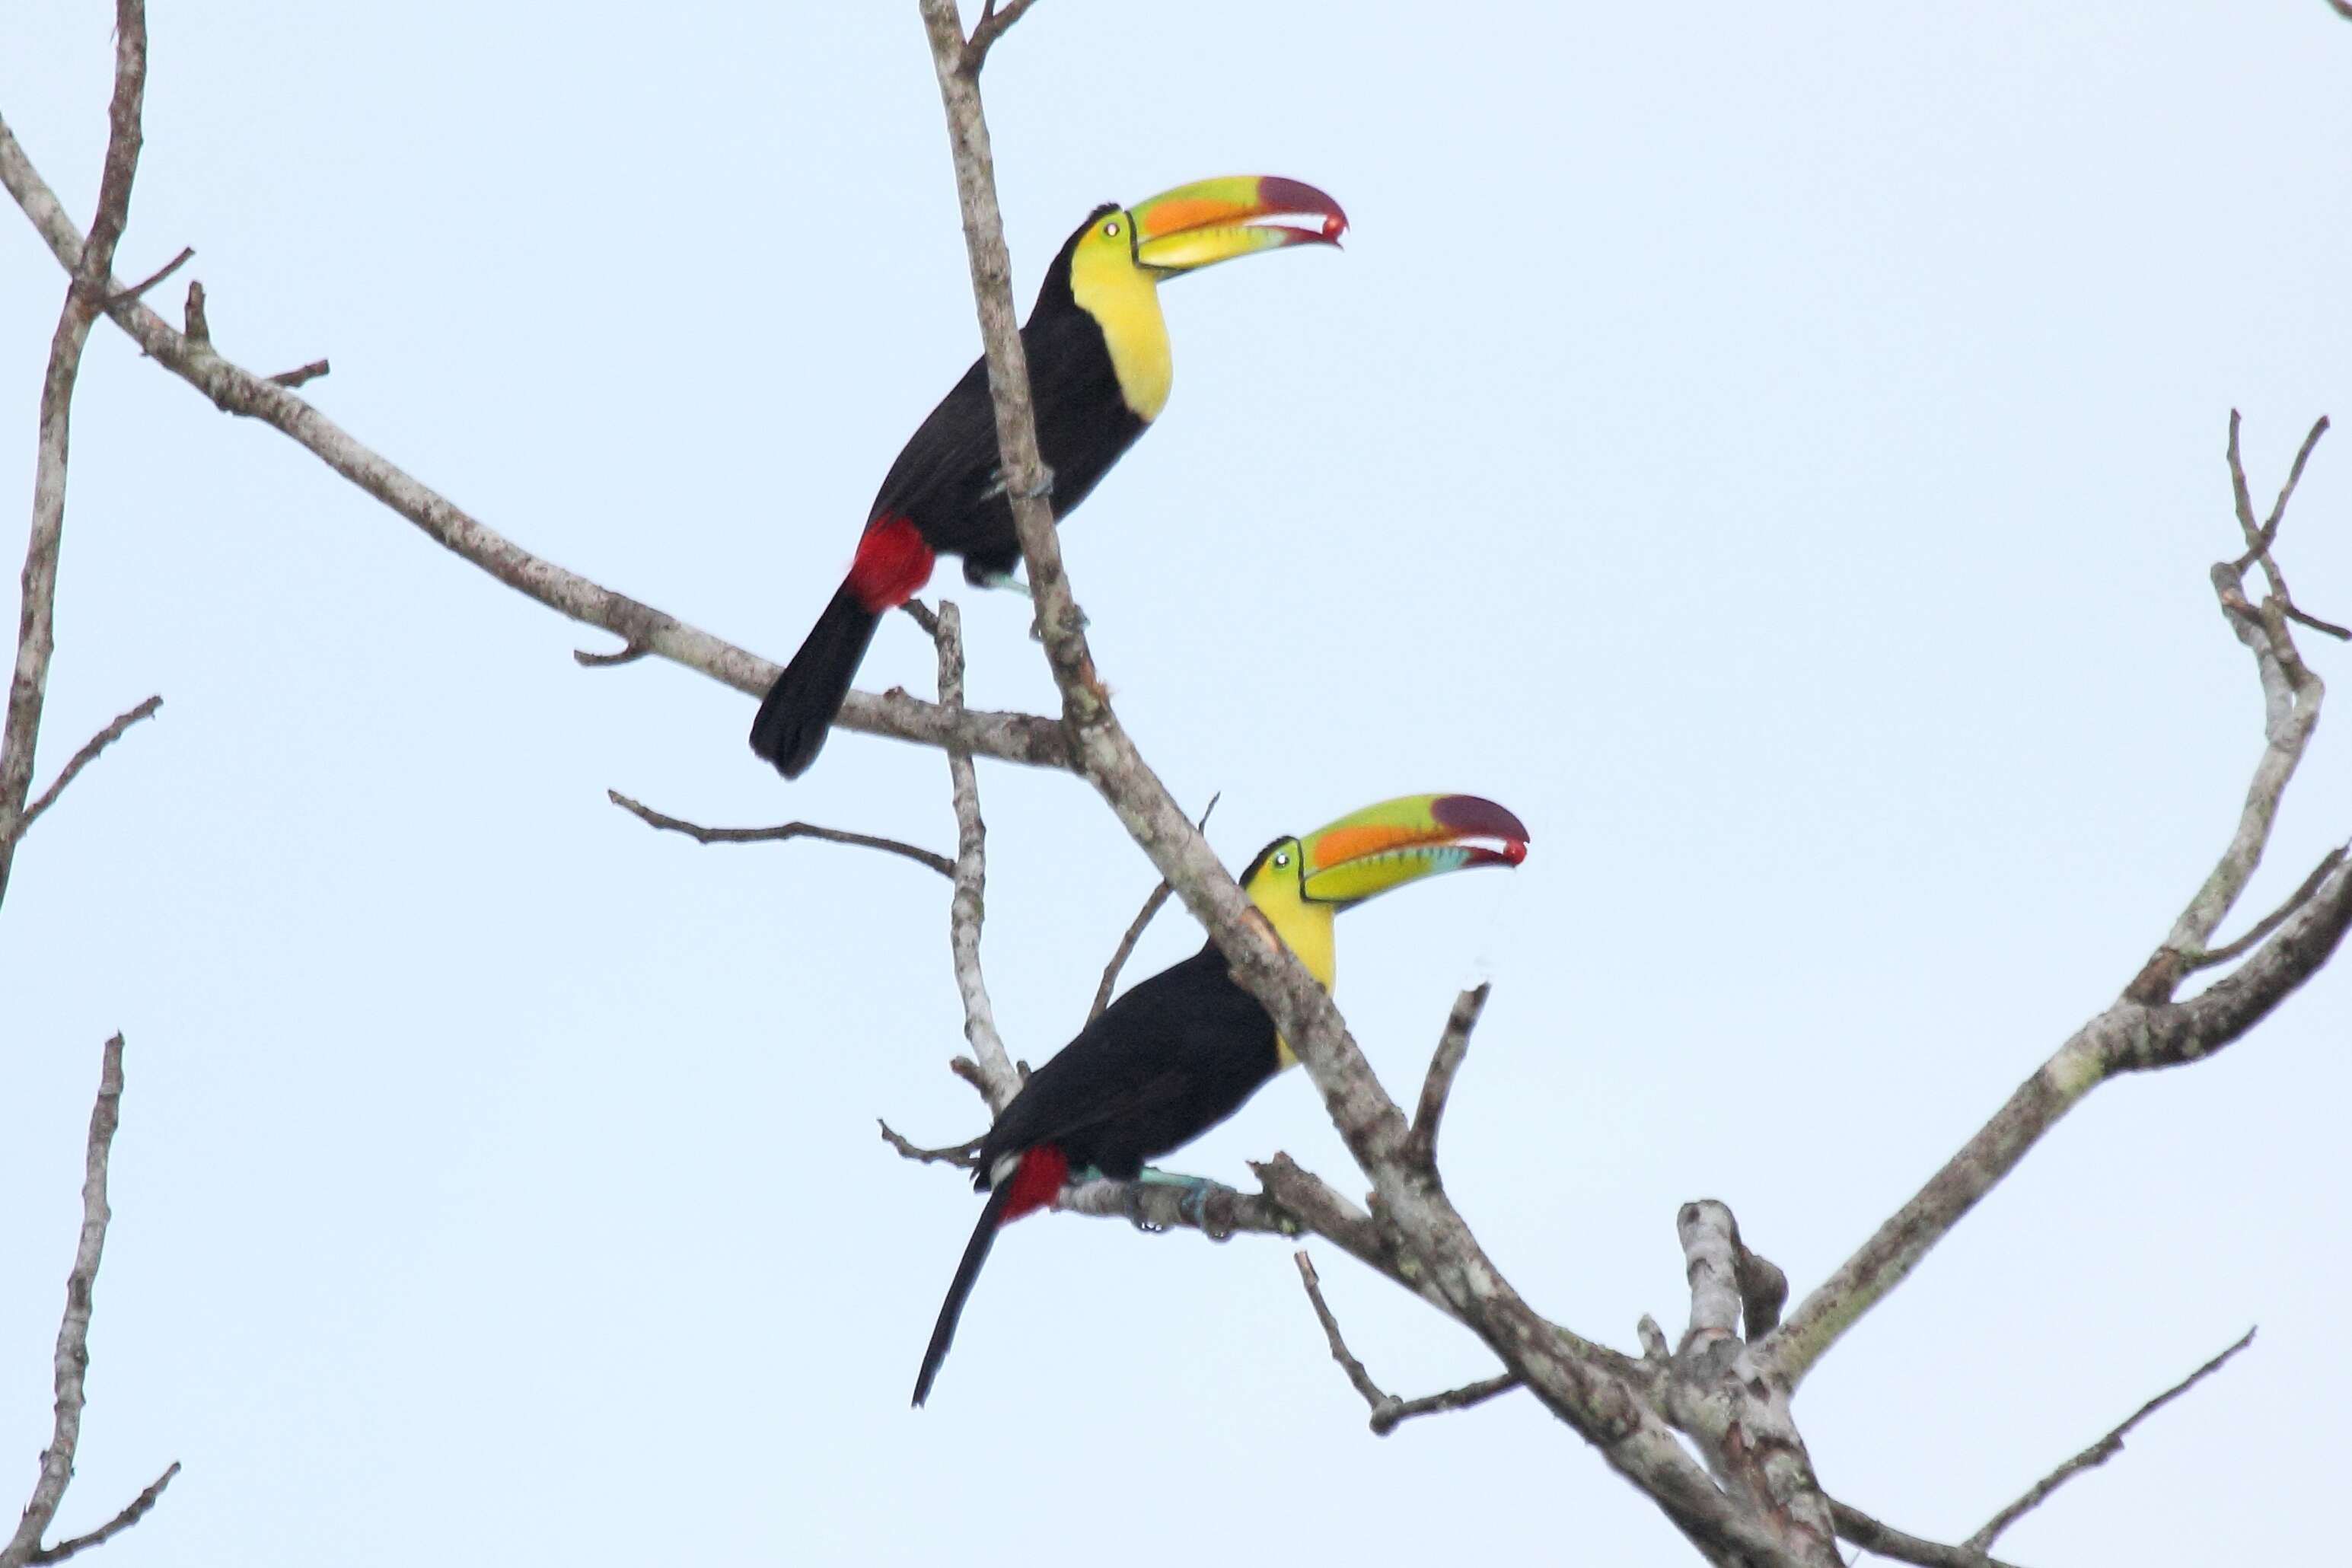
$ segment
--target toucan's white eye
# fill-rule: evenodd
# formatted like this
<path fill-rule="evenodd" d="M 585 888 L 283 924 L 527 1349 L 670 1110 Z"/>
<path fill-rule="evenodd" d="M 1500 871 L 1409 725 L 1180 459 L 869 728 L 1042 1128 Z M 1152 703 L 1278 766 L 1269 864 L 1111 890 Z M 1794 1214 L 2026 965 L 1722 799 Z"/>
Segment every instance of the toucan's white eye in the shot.
<path fill-rule="evenodd" d="M 1274 858 L 1274 865 L 1278 868 L 1286 868 L 1290 863 L 1290 855 L 1286 852 L 1277 852 Z"/>
<path fill-rule="evenodd" d="M 1117 237 L 1120 232 L 1120 226 L 1116 219 L 1106 222 L 1103 231 L 1107 237 Z"/>

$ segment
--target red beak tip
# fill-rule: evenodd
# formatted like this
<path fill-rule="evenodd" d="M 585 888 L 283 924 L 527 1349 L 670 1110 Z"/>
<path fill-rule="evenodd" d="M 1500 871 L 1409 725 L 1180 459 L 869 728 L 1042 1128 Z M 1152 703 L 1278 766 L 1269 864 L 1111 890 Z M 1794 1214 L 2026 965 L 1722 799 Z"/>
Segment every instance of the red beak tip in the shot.
<path fill-rule="evenodd" d="M 1506 842 L 1501 853 L 1510 866 L 1517 867 L 1524 861 L 1527 852 L 1527 845 L 1524 841 L 1512 840 Z"/>
<path fill-rule="evenodd" d="M 1328 241 L 1336 245 L 1347 227 L 1346 219 L 1336 215 L 1325 216 L 1321 230 L 1323 237 Z"/>

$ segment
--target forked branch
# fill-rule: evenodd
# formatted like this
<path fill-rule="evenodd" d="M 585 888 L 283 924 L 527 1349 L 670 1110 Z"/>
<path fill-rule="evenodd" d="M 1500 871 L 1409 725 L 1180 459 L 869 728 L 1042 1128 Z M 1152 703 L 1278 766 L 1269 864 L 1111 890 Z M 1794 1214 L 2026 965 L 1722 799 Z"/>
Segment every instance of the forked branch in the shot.
<path fill-rule="evenodd" d="M 2247 886 L 2268 842 L 2280 801 L 2317 724 L 2326 688 L 2295 649 L 2284 610 L 2283 576 L 2260 608 L 2247 603 L 2238 565 L 2224 561 L 2210 570 L 2224 622 L 2253 655 L 2264 706 L 2264 735 L 2236 831 L 2158 950 L 2112 1005 L 2077 1029 L 1939 1172 L 1802 1302 L 1759 1351 L 1764 1368 L 1781 1386 L 1792 1389 L 1837 1339 L 1907 1276 L 1927 1252 L 2085 1095 L 2113 1076 L 2199 1061 L 2241 1038 L 2329 960 L 2352 925 L 2352 861 L 2332 854 L 2233 971 L 2197 996 L 2173 1000 L 2181 978 L 2210 957 L 2204 946 Z M 2238 451 L 2238 419 L 2232 414 L 2228 455 L 2238 521 L 2252 559 L 2270 561 L 2294 475 L 2267 521 L 2255 521 Z M 2326 428 L 2321 420 L 2305 440 L 2298 467 Z"/>

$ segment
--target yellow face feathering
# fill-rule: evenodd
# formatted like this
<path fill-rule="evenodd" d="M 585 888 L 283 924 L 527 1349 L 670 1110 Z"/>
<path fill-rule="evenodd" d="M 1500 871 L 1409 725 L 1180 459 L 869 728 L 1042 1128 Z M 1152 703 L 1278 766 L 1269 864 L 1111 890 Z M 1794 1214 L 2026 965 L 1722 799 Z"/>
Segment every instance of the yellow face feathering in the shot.
<path fill-rule="evenodd" d="M 1165 405 L 1172 380 L 1172 362 L 1153 271 L 1137 263 L 1133 239 L 1134 219 L 1121 208 L 1102 216 L 1077 243 L 1071 258 L 1071 289 L 1076 303 L 1092 316 L 1104 333 L 1125 404 L 1146 424 L 1156 418 Z"/>
<path fill-rule="evenodd" d="M 1337 906 L 1310 900 L 1305 896 L 1302 869 L 1306 857 L 1299 840 L 1293 838 L 1279 841 L 1265 852 L 1244 889 L 1255 908 L 1265 916 L 1276 934 L 1328 991 L 1335 977 L 1336 959 L 1333 922 Z M 1280 1068 L 1293 1067 L 1297 1059 L 1286 1041 L 1277 1037 L 1277 1058 Z"/>

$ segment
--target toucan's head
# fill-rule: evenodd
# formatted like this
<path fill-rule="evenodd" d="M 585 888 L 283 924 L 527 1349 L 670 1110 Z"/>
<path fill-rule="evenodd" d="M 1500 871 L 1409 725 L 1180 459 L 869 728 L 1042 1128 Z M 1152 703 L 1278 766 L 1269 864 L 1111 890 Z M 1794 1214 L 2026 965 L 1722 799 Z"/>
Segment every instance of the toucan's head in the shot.
<path fill-rule="evenodd" d="M 1349 814 L 1307 835 L 1277 839 L 1261 851 L 1240 876 L 1241 886 L 1279 936 L 1328 986 L 1331 978 L 1331 916 L 1393 889 L 1437 874 L 1482 866 L 1516 866 L 1524 858 L 1529 835 L 1515 815 L 1494 802 L 1465 794 L 1431 794 L 1397 797 Z"/>
<path fill-rule="evenodd" d="M 1213 178 L 1181 185 L 1126 209 L 1112 203 L 1097 208 L 1069 244 L 1074 286 L 1118 268 L 1139 272 L 1155 281 L 1242 256 L 1299 244 L 1336 244 L 1348 225 L 1344 212 L 1330 196 L 1310 184 L 1276 176 L 1244 175 Z"/>

